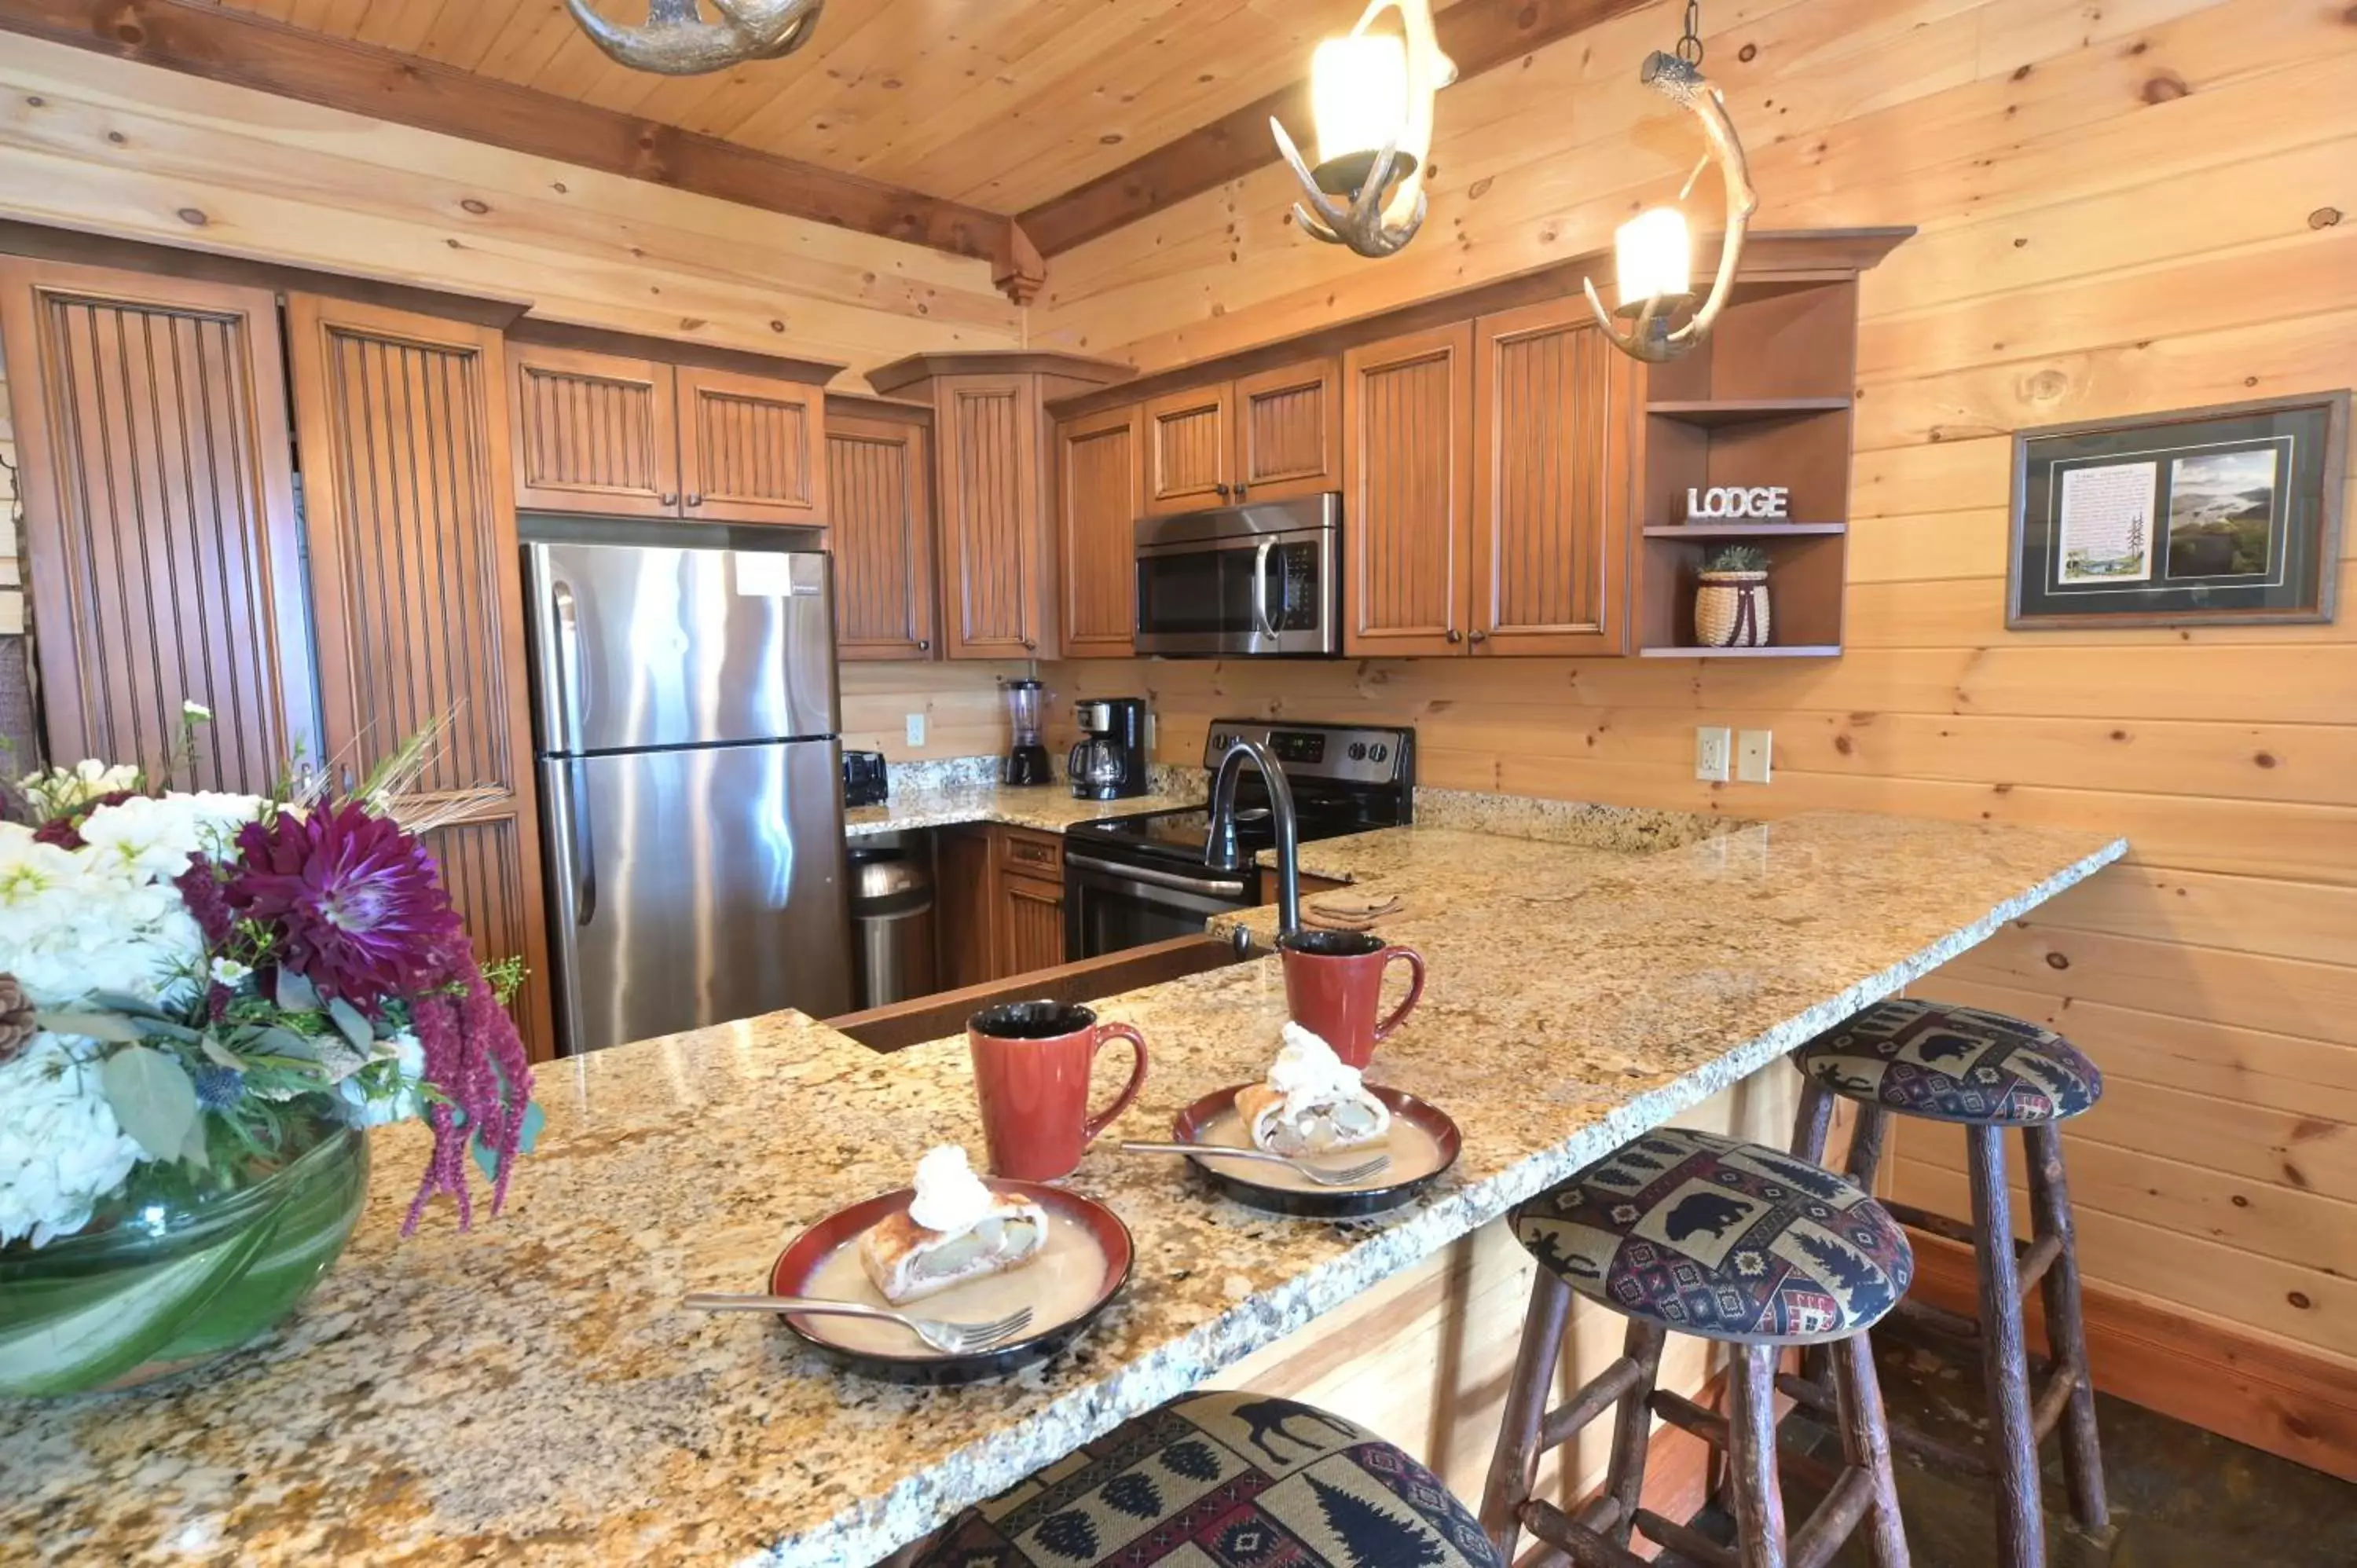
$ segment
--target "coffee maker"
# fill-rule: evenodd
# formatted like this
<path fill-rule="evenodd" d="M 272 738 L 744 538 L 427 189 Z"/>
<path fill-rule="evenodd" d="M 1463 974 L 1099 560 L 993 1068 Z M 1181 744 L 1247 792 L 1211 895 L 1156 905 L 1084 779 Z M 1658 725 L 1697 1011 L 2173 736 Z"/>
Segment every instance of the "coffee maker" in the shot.
<path fill-rule="evenodd" d="M 1147 763 L 1145 738 L 1145 702 L 1135 698 L 1085 700 L 1075 704 L 1075 718 L 1083 738 L 1071 749 L 1067 768 L 1072 795 L 1079 800 L 1110 800 L 1144 795 L 1147 789 Z"/>
<path fill-rule="evenodd" d="M 1041 712 L 1044 695 L 1040 681 L 1034 679 L 1022 679 L 1003 683 L 1009 704 L 1012 746 L 1000 771 L 1003 784 L 1025 786 L 1047 785 L 1053 781 L 1049 754 L 1041 741 Z"/>

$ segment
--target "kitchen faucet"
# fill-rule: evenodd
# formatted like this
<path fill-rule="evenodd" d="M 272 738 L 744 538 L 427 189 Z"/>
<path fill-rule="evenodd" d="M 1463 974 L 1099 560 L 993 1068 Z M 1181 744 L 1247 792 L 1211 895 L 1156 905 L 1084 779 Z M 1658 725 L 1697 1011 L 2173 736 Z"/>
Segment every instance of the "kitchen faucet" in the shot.
<path fill-rule="evenodd" d="M 1235 800 L 1243 766 L 1248 759 L 1264 778 L 1275 834 L 1278 881 L 1279 938 L 1297 929 L 1300 925 L 1298 828 L 1292 789 L 1281 765 L 1263 743 L 1238 736 L 1222 757 L 1212 784 L 1204 858 L 1207 867 L 1232 874 L 1245 869 L 1238 843 Z"/>

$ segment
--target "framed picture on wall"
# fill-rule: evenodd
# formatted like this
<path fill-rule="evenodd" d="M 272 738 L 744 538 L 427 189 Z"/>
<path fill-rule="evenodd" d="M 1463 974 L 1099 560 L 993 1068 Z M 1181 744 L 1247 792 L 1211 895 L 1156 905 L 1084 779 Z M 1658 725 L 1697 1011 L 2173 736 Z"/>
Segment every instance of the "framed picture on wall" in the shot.
<path fill-rule="evenodd" d="M 2020 431 L 2014 439 L 2011 543 L 2007 626 L 2016 629 L 2310 622 L 2332 619 L 2352 393 L 2344 392 Z"/>

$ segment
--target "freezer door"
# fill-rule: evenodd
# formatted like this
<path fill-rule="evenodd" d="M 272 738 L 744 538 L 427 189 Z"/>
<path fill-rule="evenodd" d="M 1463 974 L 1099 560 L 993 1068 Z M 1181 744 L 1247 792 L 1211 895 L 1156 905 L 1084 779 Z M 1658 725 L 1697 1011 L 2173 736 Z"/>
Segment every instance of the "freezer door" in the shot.
<path fill-rule="evenodd" d="M 526 545 L 528 599 L 534 638 L 537 750 L 566 755 L 835 735 L 839 727 L 829 570 L 823 553 L 538 542 Z"/>
<path fill-rule="evenodd" d="M 559 1030 L 567 1052 L 587 1050 L 793 1007 L 822 1019 L 849 1010 L 853 993 L 838 743 L 831 740 L 541 759 Z"/>

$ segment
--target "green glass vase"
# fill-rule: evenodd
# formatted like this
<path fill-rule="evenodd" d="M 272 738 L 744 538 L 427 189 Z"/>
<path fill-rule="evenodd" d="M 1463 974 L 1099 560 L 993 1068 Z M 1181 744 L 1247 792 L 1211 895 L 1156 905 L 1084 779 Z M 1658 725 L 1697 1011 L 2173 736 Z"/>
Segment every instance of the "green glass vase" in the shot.
<path fill-rule="evenodd" d="M 245 1346 L 273 1328 L 313 1289 L 342 1252 L 366 1199 L 368 1158 L 365 1133 L 335 1125 L 302 1155 L 249 1185 L 185 1208 L 158 1205 L 137 1210 L 105 1229 L 58 1240 L 42 1248 L 0 1250 L 0 1396 L 53 1396 L 126 1387 L 191 1366 Z"/>

